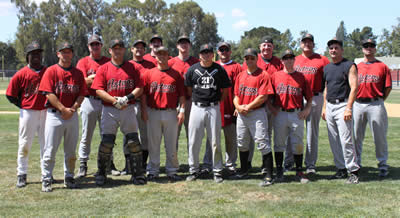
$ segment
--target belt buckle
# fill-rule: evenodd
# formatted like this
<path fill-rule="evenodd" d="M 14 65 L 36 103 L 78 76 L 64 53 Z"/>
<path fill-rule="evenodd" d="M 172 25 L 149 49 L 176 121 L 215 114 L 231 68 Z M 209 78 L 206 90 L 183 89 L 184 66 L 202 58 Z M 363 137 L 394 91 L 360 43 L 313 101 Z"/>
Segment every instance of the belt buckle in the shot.
<path fill-rule="evenodd" d="M 340 99 L 335 99 L 335 103 L 338 104 L 336 103 L 340 103 Z"/>

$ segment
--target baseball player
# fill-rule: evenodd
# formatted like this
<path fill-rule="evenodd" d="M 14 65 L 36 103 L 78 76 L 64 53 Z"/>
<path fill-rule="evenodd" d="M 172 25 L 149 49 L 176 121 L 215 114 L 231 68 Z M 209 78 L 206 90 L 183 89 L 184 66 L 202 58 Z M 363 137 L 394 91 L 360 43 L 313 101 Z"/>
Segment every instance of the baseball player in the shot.
<path fill-rule="evenodd" d="M 274 118 L 274 148 L 277 171 L 276 181 L 279 182 L 283 181 L 283 153 L 286 147 L 287 138 L 290 136 L 292 148 L 294 155 L 294 159 L 296 166 L 296 178 L 302 183 L 308 183 L 309 179 L 304 175 L 302 167 L 303 155 L 304 121 L 311 111 L 312 103 L 312 91 L 304 75 L 294 69 L 295 57 L 294 53 L 290 50 L 285 50 L 281 59 L 284 65 L 284 69 L 273 74 L 271 78 L 272 83 L 275 93 L 275 98 L 272 104 L 268 101 L 269 108 L 275 117 Z M 307 103 L 304 108 L 303 98 L 306 98 Z"/>
<path fill-rule="evenodd" d="M 314 53 L 314 47 L 315 47 L 313 35 L 308 33 L 301 40 L 300 46 L 303 54 L 296 56 L 294 68 L 297 72 L 303 73 L 308 83 L 311 87 L 313 93 L 312 102 L 312 108 L 310 113 L 306 120 L 307 143 L 306 144 L 305 158 L 306 174 L 315 174 L 316 172 L 315 168 L 318 155 L 318 148 L 319 126 L 323 103 L 323 96 L 324 84 L 322 80 L 323 74 L 323 67 L 330 63 L 327 57 Z M 285 156 L 285 162 L 290 166 L 293 162 L 293 157 L 292 146 L 289 139 L 286 151 Z"/>
<path fill-rule="evenodd" d="M 163 41 L 162 37 L 156 34 L 152 36 L 150 40 L 149 46 L 151 50 L 149 51 L 151 52 L 143 56 L 143 59 L 151 62 L 155 65 L 153 66 L 157 66 L 157 61 L 155 56 L 155 50 L 159 47 L 163 45 Z"/>
<path fill-rule="evenodd" d="M 47 109 L 45 128 L 45 134 L 46 138 L 42 163 L 42 192 L 52 192 L 51 180 L 54 167 L 56 154 L 62 138 L 64 138 L 64 173 L 65 177 L 64 184 L 65 188 L 76 188 L 77 186 L 73 177 L 75 168 L 76 157 L 75 153 L 79 135 L 79 120 L 77 111 L 88 92 L 84 77 L 82 72 L 76 68 L 72 66 L 73 50 L 73 46 L 67 42 L 63 42 L 58 46 L 57 55 L 59 59 L 58 63 L 48 68 L 45 72 L 39 86 L 39 91 L 46 95 L 47 101 L 46 103 Z"/>
<path fill-rule="evenodd" d="M 358 71 L 358 87 L 357 98 L 354 104 L 353 110 L 355 135 L 355 145 L 358 164 L 361 168 L 361 162 L 362 148 L 366 126 L 368 122 L 375 144 L 376 157 L 378 161 L 379 177 L 385 177 L 389 174 L 387 165 L 388 153 L 387 136 L 388 122 L 387 113 L 384 105 L 384 101 L 389 95 L 392 85 L 392 80 L 389 68 L 382 62 L 375 58 L 376 48 L 376 42 L 372 39 L 368 39 L 363 42 L 362 47 L 363 45 L 364 60 L 357 65 Z"/>
<path fill-rule="evenodd" d="M 224 100 L 228 93 L 228 89 L 231 85 L 227 74 L 223 67 L 218 64 L 213 62 L 214 55 L 212 45 L 205 44 L 200 47 L 200 62 L 191 66 L 185 75 L 185 85 L 187 88 L 188 94 L 192 96 L 192 103 L 191 114 L 189 120 L 189 171 L 190 175 L 187 177 L 187 181 L 195 181 L 199 176 L 199 154 L 205 127 L 207 132 L 207 137 L 211 144 L 213 153 L 213 163 L 214 181 L 218 183 L 223 182 L 222 174 L 222 156 L 220 143 L 221 125 L 221 116 L 219 102 Z"/>
<path fill-rule="evenodd" d="M 111 61 L 99 67 L 95 78 L 91 87 L 96 90 L 96 94 L 102 99 L 103 106 L 101 123 L 102 127 L 102 140 L 99 147 L 98 158 L 98 173 L 95 178 L 97 186 L 103 186 L 106 181 L 106 167 L 110 160 L 116 137 L 118 127 L 120 127 L 121 131 L 126 139 L 124 145 L 130 151 L 129 158 L 131 166 L 132 176 L 131 181 L 136 185 L 142 185 L 146 183 L 146 179 L 142 165 L 142 155 L 138 133 L 138 126 L 135 113 L 135 99 L 139 97 L 143 91 L 143 86 L 139 72 L 132 63 L 124 60 L 124 55 L 126 50 L 124 42 L 119 39 L 115 39 L 110 42 L 109 52 L 111 55 Z"/>
<path fill-rule="evenodd" d="M 259 46 L 260 53 L 258 55 L 257 62 L 257 66 L 271 75 L 275 72 L 276 72 L 283 69 L 283 66 L 279 58 L 273 55 L 274 47 L 274 43 L 272 37 L 268 36 L 264 36 L 261 40 Z M 268 136 L 270 142 L 271 140 L 272 135 L 273 117 L 270 111 L 266 108 L 268 120 Z M 253 155 L 254 148 L 254 144 L 252 143 L 251 142 L 249 159 L 250 169 L 251 167 L 251 163 Z M 243 70 L 247 70 L 247 65 L 244 61 L 243 66 Z"/>
<path fill-rule="evenodd" d="M 149 162 L 147 169 L 147 179 L 151 181 L 159 177 L 160 157 L 160 148 L 162 136 L 164 136 L 164 142 L 166 154 L 166 170 L 168 178 L 172 182 L 181 180 L 181 177 L 176 174 L 179 167 L 178 159 L 176 149 L 176 143 L 178 131 L 178 126 L 183 123 L 185 116 L 185 102 L 184 83 L 183 78 L 179 72 L 168 66 L 168 49 L 162 46 L 156 49 L 156 58 L 158 62 L 158 66 L 150 70 L 144 75 L 143 80 L 145 88 L 144 94 L 142 98 L 142 112 L 143 120 L 148 120 Z M 179 104 L 179 112 L 177 113 L 176 109 Z"/>
<path fill-rule="evenodd" d="M 346 182 L 347 184 L 356 184 L 359 182 L 358 173 L 360 167 L 357 163 L 355 146 L 353 139 L 353 119 L 352 112 L 353 104 L 356 98 L 358 85 L 357 78 L 357 68 L 354 63 L 343 58 L 343 42 L 335 38 L 334 38 L 327 43 L 332 62 L 324 67 L 324 76 L 323 78 L 325 82 L 324 103 L 322 114 L 322 118 L 326 120 L 330 145 L 334 157 L 334 161 L 337 168 L 337 173 L 330 178 L 333 179 L 347 178 L 347 170 L 350 174 Z"/>
<path fill-rule="evenodd" d="M 225 142 L 225 166 L 229 173 L 230 174 L 234 174 L 236 171 L 237 149 L 236 130 L 236 118 L 234 115 L 235 108 L 233 102 L 234 92 L 234 88 L 229 88 L 228 96 L 220 105 L 222 128 L 224 132 Z M 232 84 L 235 84 L 236 78 L 242 70 L 240 64 L 235 62 L 231 58 L 232 51 L 231 50 L 231 45 L 227 42 L 220 42 L 217 46 L 217 51 L 219 59 L 216 63 L 217 63 L 224 67 Z M 212 155 L 211 146 L 208 144 L 206 144 L 206 151 L 203 160 L 204 163 L 208 163 L 212 164 Z"/>
<path fill-rule="evenodd" d="M 145 53 L 146 43 L 142 40 L 138 40 L 134 41 L 133 46 L 132 44 L 131 51 L 134 57 L 129 61 L 139 70 L 141 77 L 149 69 L 156 67 L 152 62 L 142 59 Z M 142 152 L 142 164 L 144 169 L 146 169 L 148 156 L 149 153 L 148 150 L 147 127 L 146 122 L 143 121 L 141 117 L 141 98 L 137 98 L 135 106 L 136 118 L 138 122 L 139 131 L 140 135 L 139 134 L 141 144 Z M 129 150 L 124 147 L 125 161 L 125 167 L 121 173 L 122 175 L 131 174 L 129 159 Z"/>
<path fill-rule="evenodd" d="M 89 159 L 91 148 L 91 143 L 94 131 L 96 126 L 96 122 L 99 122 L 99 126 L 100 126 L 102 106 L 100 98 L 96 96 L 96 91 L 90 88 L 91 85 L 95 77 L 98 67 L 104 64 L 111 59 L 101 55 L 101 50 L 103 45 L 101 37 L 95 34 L 89 37 L 88 42 L 88 47 L 90 55 L 83 58 L 79 60 L 76 67 L 83 72 L 88 89 L 89 95 L 85 96 L 81 106 L 80 113 L 82 121 L 82 135 L 79 147 L 79 152 L 80 166 L 79 171 L 77 177 L 85 177 L 87 173 L 87 162 Z M 115 166 L 112 160 L 111 163 L 110 170 L 112 174 L 116 176 L 121 173 L 115 168 Z"/>
<path fill-rule="evenodd" d="M 19 127 L 19 142 L 17 160 L 17 182 L 16 186 L 19 188 L 25 187 L 27 183 L 28 157 L 35 134 L 37 133 L 40 147 L 40 161 L 42 161 L 44 146 L 44 129 L 46 117 L 46 112 L 44 105 L 46 99 L 45 96 L 38 93 L 39 84 L 46 69 L 42 64 L 42 51 L 40 44 L 34 41 L 25 48 L 26 58 L 28 65 L 19 70 L 12 78 L 6 91 L 6 96 L 10 102 L 20 108 Z"/>
<path fill-rule="evenodd" d="M 269 74 L 257 67 L 257 52 L 253 49 L 249 48 L 245 50 L 244 55 L 245 62 L 247 66 L 247 70 L 242 71 L 237 77 L 235 84 L 233 102 L 238 113 L 237 120 L 237 141 L 240 152 L 241 168 L 240 172 L 236 176 L 236 178 L 240 179 L 248 177 L 248 167 L 249 143 L 253 140 L 257 145 L 257 149 L 262 153 L 262 167 L 265 174 L 260 186 L 270 186 L 273 182 L 273 159 L 271 147 L 271 144 L 267 135 L 267 128 L 268 122 L 264 104 L 268 100 L 268 95 L 273 94 L 273 88 L 272 88 Z"/>

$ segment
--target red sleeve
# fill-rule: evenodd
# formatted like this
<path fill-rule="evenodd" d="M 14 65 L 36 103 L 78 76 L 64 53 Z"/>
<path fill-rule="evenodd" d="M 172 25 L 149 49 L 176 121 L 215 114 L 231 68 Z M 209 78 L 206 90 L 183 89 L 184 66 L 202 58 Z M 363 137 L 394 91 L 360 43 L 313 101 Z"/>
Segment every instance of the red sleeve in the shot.
<path fill-rule="evenodd" d="M 179 75 L 177 79 L 177 87 L 178 95 L 179 97 L 184 96 L 185 96 L 185 90 L 183 77 L 177 72 Z M 178 101 L 179 103 L 179 98 Z"/>
<path fill-rule="evenodd" d="M 43 92 L 47 92 L 52 93 L 55 91 L 53 89 L 54 85 L 54 77 L 57 75 L 53 75 L 57 73 L 57 71 L 53 68 L 55 67 L 51 67 L 46 70 L 40 83 L 39 90 L 39 91 Z"/>
<path fill-rule="evenodd" d="M 385 88 L 393 87 L 392 86 L 392 78 L 391 73 L 389 68 L 385 65 Z"/>
<path fill-rule="evenodd" d="M 83 58 L 79 60 L 77 64 L 76 68 L 82 72 L 85 78 L 89 76 L 87 75 L 86 62 L 86 58 Z"/>
<path fill-rule="evenodd" d="M 134 81 L 138 81 L 137 82 L 135 86 L 135 88 L 143 88 L 144 84 L 143 86 L 143 82 L 140 75 L 140 71 L 136 68 L 135 69 L 136 73 L 134 75 Z"/>
<path fill-rule="evenodd" d="M 260 90 L 259 88 L 260 92 L 259 95 L 270 95 L 274 94 L 274 92 L 273 88 L 271 84 L 271 79 L 268 73 L 267 72 L 263 72 L 264 76 L 263 77 L 263 84 L 260 88 Z"/>
<path fill-rule="evenodd" d="M 86 96 L 89 95 L 87 86 L 85 81 L 85 77 L 83 75 L 82 71 L 78 70 L 79 73 L 81 73 L 80 80 L 81 85 L 80 88 L 80 94 L 78 95 L 82 96 Z"/>
<path fill-rule="evenodd" d="M 236 80 L 234 86 L 234 94 L 235 96 L 239 96 L 239 87 L 240 77 L 240 73 L 236 78 Z"/>
<path fill-rule="evenodd" d="M 304 80 L 303 90 L 303 95 L 307 101 L 311 100 L 313 95 L 311 88 L 311 87 L 308 83 L 304 77 L 303 76 Z"/>
<path fill-rule="evenodd" d="M 20 82 L 21 76 L 21 71 L 18 71 L 12 78 L 7 88 L 6 93 L 7 96 L 18 97 L 19 92 L 20 92 L 19 88 L 21 87 L 21 80 Z"/>
<path fill-rule="evenodd" d="M 148 85 L 149 77 L 150 73 L 148 72 L 151 70 L 147 70 L 142 76 L 141 78 L 143 82 L 144 94 L 148 95 L 149 93 L 149 83 Z"/>
<path fill-rule="evenodd" d="M 92 89 L 99 90 L 106 90 L 105 84 L 105 79 L 106 75 L 105 75 L 107 68 L 107 66 L 106 65 L 102 65 L 97 71 L 96 75 L 93 82 L 91 86 Z"/>

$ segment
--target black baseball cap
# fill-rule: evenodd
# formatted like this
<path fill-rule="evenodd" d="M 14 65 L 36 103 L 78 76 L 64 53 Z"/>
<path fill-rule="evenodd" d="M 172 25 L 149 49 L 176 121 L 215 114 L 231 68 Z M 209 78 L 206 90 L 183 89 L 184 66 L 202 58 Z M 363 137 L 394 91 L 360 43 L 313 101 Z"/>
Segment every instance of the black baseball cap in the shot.
<path fill-rule="evenodd" d="M 94 42 L 97 42 L 102 44 L 102 41 L 100 36 L 96 34 L 92 35 L 88 38 L 88 43 L 89 45 Z"/>
<path fill-rule="evenodd" d="M 286 50 L 282 53 L 281 58 L 282 59 L 289 57 L 295 57 L 295 55 L 291 49 L 288 49 Z"/>
<path fill-rule="evenodd" d="M 59 44 L 57 50 L 59 52 L 62 50 L 67 49 L 71 49 L 73 52 L 73 48 L 72 44 L 71 44 L 68 42 L 63 42 Z"/>
<path fill-rule="evenodd" d="M 178 38 L 177 43 L 179 43 L 181 41 L 189 41 L 187 42 L 191 43 L 190 39 L 187 35 L 183 35 Z"/>
<path fill-rule="evenodd" d="M 272 37 L 268 36 L 264 36 L 261 40 L 260 44 L 265 43 L 269 43 L 273 44 L 273 40 Z"/>
<path fill-rule="evenodd" d="M 231 49 L 231 47 L 230 43 L 226 42 L 219 42 L 217 45 L 217 49 L 218 49 L 224 46 L 229 47 L 227 48 Z"/>
<path fill-rule="evenodd" d="M 156 48 L 155 52 L 156 54 L 162 52 L 168 52 L 168 49 L 166 47 L 162 46 L 161 46 L 157 48 Z"/>
<path fill-rule="evenodd" d="M 117 45 L 118 45 L 123 48 L 125 48 L 125 44 L 124 44 L 123 40 L 119 39 L 115 39 L 111 40 L 110 44 L 110 48 L 112 48 L 116 46 Z"/>
<path fill-rule="evenodd" d="M 150 40 L 150 42 L 151 44 L 154 39 L 158 39 L 162 42 L 163 41 L 162 37 L 157 34 L 156 34 L 152 36 Z"/>
<path fill-rule="evenodd" d="M 335 37 L 334 38 L 328 41 L 327 43 L 328 47 L 333 44 L 339 44 L 342 48 L 343 46 L 343 42 Z"/>
<path fill-rule="evenodd" d="M 200 49 L 200 53 L 208 51 L 211 52 L 213 52 L 213 47 L 209 44 L 204 44 L 202 45 L 201 45 Z"/>
<path fill-rule="evenodd" d="M 375 46 L 376 46 L 376 41 L 374 39 L 370 38 L 368 39 L 366 39 L 362 41 L 362 46 L 369 44 L 371 44 Z"/>
<path fill-rule="evenodd" d="M 135 47 L 137 44 L 142 43 L 145 48 L 147 45 L 143 40 L 139 39 L 140 40 L 135 40 L 132 46 L 133 47 Z"/>
<path fill-rule="evenodd" d="M 304 41 L 305 39 L 309 39 L 313 42 L 314 42 L 314 38 L 312 34 L 308 33 L 302 37 L 301 41 Z"/>
<path fill-rule="evenodd" d="M 33 41 L 28 45 L 27 46 L 25 50 L 26 55 L 27 55 L 31 52 L 37 50 L 38 50 L 42 52 L 43 50 L 40 45 L 37 41 Z"/>
<path fill-rule="evenodd" d="M 244 53 L 244 57 L 249 56 L 253 56 L 257 57 L 258 55 L 257 51 L 255 49 L 251 48 L 246 48 L 248 49 L 245 49 Z"/>

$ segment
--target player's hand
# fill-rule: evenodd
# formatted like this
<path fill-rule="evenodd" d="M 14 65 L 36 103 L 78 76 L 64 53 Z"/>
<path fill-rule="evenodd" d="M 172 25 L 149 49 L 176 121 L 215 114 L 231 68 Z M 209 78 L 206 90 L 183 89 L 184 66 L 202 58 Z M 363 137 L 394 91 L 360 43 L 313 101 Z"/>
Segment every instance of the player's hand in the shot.
<path fill-rule="evenodd" d="M 147 110 L 141 110 L 141 119 L 146 122 L 148 119 L 148 115 Z"/>
<path fill-rule="evenodd" d="M 233 116 L 236 116 L 237 118 L 238 114 L 238 110 L 236 108 L 233 114 Z"/>
<path fill-rule="evenodd" d="M 184 112 L 179 112 L 181 113 L 178 113 L 177 117 L 178 121 L 178 125 L 182 125 L 183 121 L 184 123 L 185 116 Z"/>
<path fill-rule="evenodd" d="M 310 109 L 306 109 L 308 108 L 304 109 L 298 113 L 298 115 L 299 119 L 304 120 L 306 119 L 310 112 Z"/>
<path fill-rule="evenodd" d="M 247 107 L 246 109 L 245 105 L 239 105 L 239 107 L 237 109 L 238 112 L 243 115 L 246 115 L 248 112 Z"/>
<path fill-rule="evenodd" d="M 121 110 L 122 106 L 119 102 L 117 98 L 115 102 L 114 100 L 113 106 L 116 108 Z"/>
<path fill-rule="evenodd" d="M 90 78 L 88 79 L 94 80 L 94 79 L 96 75 L 97 74 L 93 74 L 87 77 Z"/>
<path fill-rule="evenodd" d="M 61 118 L 64 120 L 69 120 L 73 115 L 75 111 L 71 108 L 63 108 L 61 111 Z"/>
<path fill-rule="evenodd" d="M 326 112 L 324 109 L 321 114 L 322 119 L 325 121 L 326 121 Z"/>
<path fill-rule="evenodd" d="M 348 108 L 346 108 L 344 112 L 344 120 L 347 121 L 351 120 L 352 118 L 352 110 Z"/>

